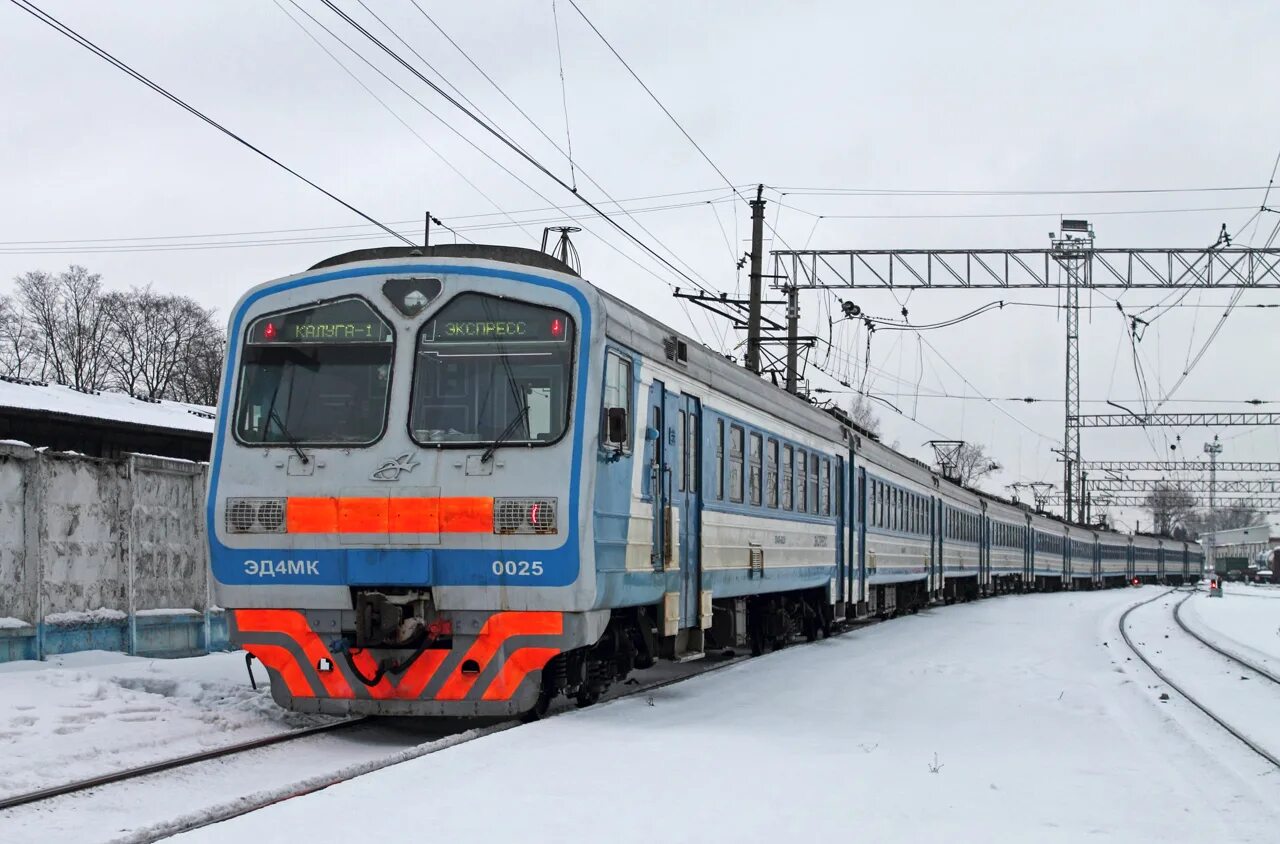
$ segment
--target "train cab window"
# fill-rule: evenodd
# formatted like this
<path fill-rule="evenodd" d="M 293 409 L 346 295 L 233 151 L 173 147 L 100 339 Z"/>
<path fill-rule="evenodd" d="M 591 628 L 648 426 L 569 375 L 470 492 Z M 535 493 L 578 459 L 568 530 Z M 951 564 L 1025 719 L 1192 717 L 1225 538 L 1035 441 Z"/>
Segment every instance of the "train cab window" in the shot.
<path fill-rule="evenodd" d="M 744 429 L 738 425 L 730 425 L 729 472 L 730 501 L 736 503 L 742 503 L 744 499 L 744 469 L 743 464 L 744 452 Z"/>
<path fill-rule="evenodd" d="M 717 418 L 716 427 L 715 458 L 716 474 L 716 499 L 723 501 L 725 496 L 725 476 L 724 447 L 725 425 L 724 420 Z"/>
<path fill-rule="evenodd" d="M 828 516 L 831 514 L 831 508 L 830 491 L 831 493 L 830 462 L 827 460 L 823 460 L 821 466 L 821 485 L 819 498 L 821 506 L 821 515 Z"/>
<path fill-rule="evenodd" d="M 757 433 L 751 433 L 749 440 L 749 451 L 748 458 L 750 503 L 755 506 L 760 506 L 762 502 L 762 456 L 763 449 L 762 436 Z"/>
<path fill-rule="evenodd" d="M 473 292 L 459 293 L 425 323 L 418 334 L 409 433 L 422 445 L 548 445 L 559 440 L 568 429 L 573 376 L 575 322 L 565 312 L 547 307 Z"/>
<path fill-rule="evenodd" d="M 765 493 L 766 503 L 769 508 L 774 509 L 778 508 L 778 441 L 771 439 L 767 442 L 765 474 Z"/>
<path fill-rule="evenodd" d="M 387 322 L 363 299 L 351 298 L 259 317 L 250 325 L 245 339 L 234 420 L 235 437 L 245 445 L 288 444 L 354 446 L 373 444 L 382 436 L 385 428 L 394 348 L 393 333 Z"/>
<path fill-rule="evenodd" d="M 796 511 L 801 512 L 808 512 L 807 482 L 807 453 L 802 450 L 797 450 L 796 455 Z"/>
<path fill-rule="evenodd" d="M 781 496 L 783 508 L 789 511 L 793 509 L 793 479 L 794 451 L 792 446 L 788 445 L 783 447 L 782 482 Z"/>
<path fill-rule="evenodd" d="M 622 444 L 611 444 L 611 449 L 621 446 L 622 452 L 629 452 L 631 448 L 631 429 L 634 417 L 632 411 L 632 361 L 615 352 L 610 352 L 606 355 L 605 364 L 602 403 L 601 444 L 608 444 L 608 411 L 612 408 L 620 408 L 624 410 L 627 424 Z"/>

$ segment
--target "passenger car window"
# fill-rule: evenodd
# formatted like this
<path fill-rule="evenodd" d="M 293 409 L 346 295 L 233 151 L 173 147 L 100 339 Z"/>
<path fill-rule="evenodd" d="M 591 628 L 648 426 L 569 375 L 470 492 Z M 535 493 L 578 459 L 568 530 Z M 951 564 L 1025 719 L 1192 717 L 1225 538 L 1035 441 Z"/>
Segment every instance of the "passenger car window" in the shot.
<path fill-rule="evenodd" d="M 632 400 L 632 362 L 616 352 L 606 354 L 602 403 L 601 444 L 607 444 L 607 411 L 611 408 L 621 408 L 625 410 L 627 422 L 624 442 L 619 445 L 624 452 L 631 451 L 631 429 L 633 425 Z"/>
<path fill-rule="evenodd" d="M 793 475 L 794 455 L 793 446 L 787 445 L 783 449 L 782 486 L 782 505 L 784 509 L 789 511 L 793 509 Z"/>
<path fill-rule="evenodd" d="M 751 433 L 749 441 L 749 479 L 750 501 L 752 505 L 759 506 L 762 502 L 762 456 L 763 446 L 761 434 Z"/>
<path fill-rule="evenodd" d="M 730 447 L 729 451 L 730 463 L 729 472 L 730 500 L 735 503 L 742 503 L 744 499 L 744 468 L 743 464 L 744 430 L 740 425 L 731 425 L 730 430 Z"/>

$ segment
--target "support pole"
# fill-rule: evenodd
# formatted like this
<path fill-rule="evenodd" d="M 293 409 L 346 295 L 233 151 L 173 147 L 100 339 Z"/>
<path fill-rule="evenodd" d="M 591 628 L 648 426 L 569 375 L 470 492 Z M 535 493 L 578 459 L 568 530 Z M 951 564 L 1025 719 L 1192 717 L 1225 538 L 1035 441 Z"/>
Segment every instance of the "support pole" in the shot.
<path fill-rule="evenodd" d="M 786 369 L 786 390 L 795 395 L 798 391 L 798 339 L 799 293 L 798 288 L 794 283 L 787 286 L 787 346 Z"/>
<path fill-rule="evenodd" d="M 1219 441 L 1219 437 L 1215 435 L 1213 442 L 1205 443 L 1204 450 L 1210 457 L 1209 492 L 1209 531 L 1208 556 L 1210 563 L 1210 571 L 1216 571 L 1216 478 L 1217 456 L 1223 451 L 1223 446 Z"/>
<path fill-rule="evenodd" d="M 750 292 L 748 322 L 748 338 L 745 364 L 750 372 L 760 373 L 762 284 L 763 238 L 764 210 L 765 202 L 762 197 L 763 185 L 758 185 L 756 200 L 749 202 L 752 212 L 752 243 L 750 257 Z"/>
<path fill-rule="evenodd" d="M 430 247 L 430 237 L 431 215 L 429 211 L 425 213 L 424 228 L 424 249 Z"/>

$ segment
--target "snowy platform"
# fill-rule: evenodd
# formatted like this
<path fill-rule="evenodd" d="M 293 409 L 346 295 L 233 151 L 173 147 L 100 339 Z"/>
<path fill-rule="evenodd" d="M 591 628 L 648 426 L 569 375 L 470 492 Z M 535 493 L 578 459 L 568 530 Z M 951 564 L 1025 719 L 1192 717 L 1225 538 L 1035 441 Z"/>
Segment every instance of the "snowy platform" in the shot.
<path fill-rule="evenodd" d="M 1273 808 L 1276 773 L 1181 700 L 1160 701 L 1163 689 L 1125 648 L 1115 626 L 1123 609 L 1157 593 L 1157 586 L 1103 592 L 1009 597 L 932 611 L 752 660 L 666 688 L 482 738 L 183 836 L 183 842 L 334 840 L 337 835 L 396 841 L 408 829 L 425 828 L 432 840 L 661 841 L 1079 842 L 1275 841 L 1280 812 Z"/>

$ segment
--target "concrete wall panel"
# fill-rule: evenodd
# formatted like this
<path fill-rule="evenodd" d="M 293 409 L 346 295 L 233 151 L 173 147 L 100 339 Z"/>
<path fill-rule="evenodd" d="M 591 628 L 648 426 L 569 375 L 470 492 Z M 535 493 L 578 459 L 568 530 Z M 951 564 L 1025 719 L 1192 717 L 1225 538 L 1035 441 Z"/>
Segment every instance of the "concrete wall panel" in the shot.
<path fill-rule="evenodd" d="M 44 614 L 91 611 L 100 608 L 124 610 L 128 607 L 126 553 L 130 490 L 125 462 L 45 453 L 39 461 L 38 470 L 43 476 L 43 522 L 37 532 L 44 563 Z"/>
<path fill-rule="evenodd" d="M 31 461 L 32 453 L 18 455 L 18 449 L 10 447 L 0 454 L 0 618 L 14 618 L 34 624 L 38 610 L 37 603 L 38 576 L 35 570 L 35 558 L 29 559 L 26 549 L 26 485 L 29 472 L 36 465 Z"/>

